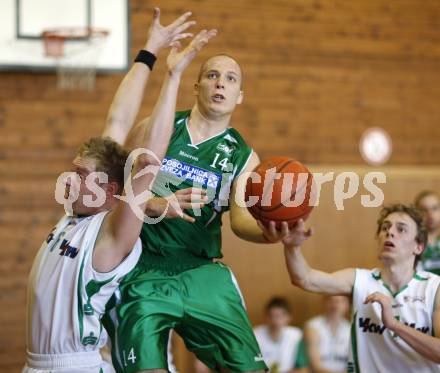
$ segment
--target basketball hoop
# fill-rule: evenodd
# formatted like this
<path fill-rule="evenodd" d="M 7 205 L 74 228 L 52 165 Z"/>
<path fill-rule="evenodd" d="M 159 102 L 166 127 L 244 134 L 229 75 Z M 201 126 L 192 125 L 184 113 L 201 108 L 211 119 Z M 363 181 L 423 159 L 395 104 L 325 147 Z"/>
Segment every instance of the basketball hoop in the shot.
<path fill-rule="evenodd" d="M 109 34 L 107 30 L 94 28 L 58 28 L 44 31 L 42 35 L 44 42 L 44 50 L 46 57 L 54 58 L 56 60 L 57 80 L 58 88 L 62 90 L 72 90 L 76 89 L 93 90 L 95 86 L 97 64 L 106 39 Z"/>

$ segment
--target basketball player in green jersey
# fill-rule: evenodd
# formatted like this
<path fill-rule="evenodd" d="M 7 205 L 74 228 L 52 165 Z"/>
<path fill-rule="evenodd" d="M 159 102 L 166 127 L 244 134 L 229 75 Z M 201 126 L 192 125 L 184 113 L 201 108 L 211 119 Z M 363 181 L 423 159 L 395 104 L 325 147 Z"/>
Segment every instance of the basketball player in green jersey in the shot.
<path fill-rule="evenodd" d="M 439 372 L 440 356 L 440 339 L 437 334 L 440 329 L 440 277 L 428 272 L 414 270 L 427 241 L 427 233 L 422 217 L 415 208 L 397 204 L 382 209 L 378 222 L 376 234 L 378 246 L 378 255 L 383 265 L 372 270 L 349 268 L 330 273 L 326 273 L 310 267 L 301 252 L 301 244 L 311 236 L 312 230 L 306 230 L 302 220 L 290 230 L 285 222 L 282 226 L 286 263 L 291 280 L 293 284 L 307 291 L 329 294 L 352 295 L 353 318 L 348 372 L 366 372 L 371 373 L 394 372 L 417 372 L 430 373 Z"/>
<path fill-rule="evenodd" d="M 415 200 L 415 205 L 421 212 L 423 214 L 428 231 L 428 244 L 422 255 L 420 263 L 421 269 L 440 275 L 440 198 L 438 193 L 426 190 L 418 194 Z"/>
<path fill-rule="evenodd" d="M 246 171 L 251 171 L 259 162 L 258 157 L 246 143 L 236 130 L 230 127 L 231 116 L 236 107 L 243 99 L 241 67 L 234 59 L 226 55 L 217 55 L 208 59 L 201 68 L 198 80 L 194 87 L 196 102 L 191 110 L 176 113 L 172 138 L 154 187 L 156 193 L 163 196 L 180 189 L 192 186 L 205 188 L 210 201 L 199 211 L 185 211 L 196 219 L 193 224 L 165 219 L 156 224 L 144 224 L 141 234 L 143 253 L 137 266 L 121 284 L 119 303 L 112 315 L 112 322 L 106 322 L 125 372 L 166 372 L 166 349 L 169 330 L 173 329 L 182 336 L 188 349 L 196 354 L 199 359 L 212 369 L 239 372 L 262 372 L 266 368 L 253 332 L 235 279 L 229 268 L 215 260 L 221 257 L 221 214 L 230 209 L 231 227 L 239 237 L 256 242 L 276 241 L 279 237 L 277 232 L 265 238 L 257 224 L 244 206 L 244 177 L 239 177 Z M 137 128 L 132 138 L 137 139 L 142 137 L 149 127 L 148 117 Z M 139 146 L 134 142 L 131 147 Z"/>

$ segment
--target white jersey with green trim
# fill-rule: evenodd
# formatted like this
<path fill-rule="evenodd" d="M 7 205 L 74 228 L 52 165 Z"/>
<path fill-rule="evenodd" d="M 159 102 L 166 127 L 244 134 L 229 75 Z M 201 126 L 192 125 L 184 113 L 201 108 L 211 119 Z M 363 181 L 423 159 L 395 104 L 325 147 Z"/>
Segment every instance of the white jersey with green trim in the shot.
<path fill-rule="evenodd" d="M 317 316 L 307 322 L 306 326 L 313 329 L 319 337 L 319 343 L 320 363 L 323 368 L 330 371 L 345 371 L 347 366 L 350 337 L 350 323 L 344 319 L 339 320 L 337 328 L 333 330 L 330 324 L 325 316 Z"/>
<path fill-rule="evenodd" d="M 102 273 L 95 271 L 92 266 L 92 256 L 97 236 L 107 212 L 102 212 L 95 215 L 80 218 L 66 216 L 62 218 L 43 243 L 34 261 L 29 278 L 27 300 L 27 349 L 29 353 L 42 355 L 69 354 L 79 352 L 98 351 L 105 343 L 105 333 L 100 320 L 108 301 L 118 286 L 120 279 L 134 267 L 141 254 L 141 244 L 139 238 L 131 252 L 122 263 L 110 272 Z"/>
<path fill-rule="evenodd" d="M 351 332 L 351 339 L 350 354 L 348 366 L 348 372 L 374 373 L 393 372 L 403 373 L 408 372 L 426 373 L 431 372 L 440 372 L 440 366 L 425 358 L 411 347 L 402 339 L 389 330 L 383 325 L 381 317 L 381 307 L 378 303 L 364 304 L 366 297 L 376 291 L 393 298 L 392 306 L 395 316 L 399 321 L 428 335 L 434 335 L 432 319 L 436 293 L 440 284 L 440 277 L 431 273 L 417 271 L 409 283 L 397 292 L 393 293 L 387 284 L 383 282 L 379 269 L 368 270 L 362 269 L 356 269 L 356 276 L 353 291 L 353 320 Z"/>

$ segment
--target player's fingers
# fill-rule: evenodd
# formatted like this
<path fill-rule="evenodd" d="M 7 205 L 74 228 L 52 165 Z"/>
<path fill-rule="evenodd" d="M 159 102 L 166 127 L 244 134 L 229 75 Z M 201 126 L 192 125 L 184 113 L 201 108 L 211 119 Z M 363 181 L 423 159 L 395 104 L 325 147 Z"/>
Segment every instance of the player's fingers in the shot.
<path fill-rule="evenodd" d="M 178 196 L 177 197 L 180 202 L 206 202 L 208 201 L 208 197 L 206 195 L 196 192 L 194 193 L 182 194 Z"/>
<path fill-rule="evenodd" d="M 212 29 L 208 31 L 207 35 L 208 39 L 210 39 L 215 36 L 216 36 L 218 32 L 217 29 Z"/>
<path fill-rule="evenodd" d="M 196 221 L 195 218 L 192 217 L 184 213 L 182 213 L 181 218 L 186 221 L 192 223 L 194 223 Z"/>
<path fill-rule="evenodd" d="M 205 203 L 201 202 L 184 202 L 180 204 L 181 209 L 198 209 L 203 207 L 204 205 L 205 207 Z"/>
<path fill-rule="evenodd" d="M 191 48 L 195 48 L 195 47 L 204 37 L 208 30 L 204 29 L 197 34 L 191 42 L 189 46 Z"/>
<path fill-rule="evenodd" d="M 178 53 L 178 52 L 182 47 L 181 43 L 178 41 L 173 41 L 175 42 L 171 42 L 170 45 L 171 49 L 170 54 L 174 54 Z"/>
<path fill-rule="evenodd" d="M 167 27 L 173 28 L 176 28 L 183 24 L 192 14 L 193 13 L 189 11 L 189 12 L 184 13 L 183 15 L 178 18 Z"/>
<path fill-rule="evenodd" d="M 366 297 L 364 301 L 364 305 L 365 304 L 372 302 L 373 298 L 373 295 L 370 295 Z"/>
<path fill-rule="evenodd" d="M 379 296 L 377 292 L 373 293 L 367 296 L 364 302 L 364 304 L 369 303 L 375 302 L 379 301 Z"/>
<path fill-rule="evenodd" d="M 207 44 L 209 40 L 210 39 L 217 34 L 217 30 L 213 29 L 209 31 L 205 30 L 200 31 L 193 40 L 191 44 L 190 45 L 190 49 L 193 51 L 197 51 L 201 50 L 203 46 Z"/>
<path fill-rule="evenodd" d="M 217 30 L 213 29 L 214 30 L 207 31 L 201 39 L 199 44 L 198 42 L 199 49 L 198 47 L 198 51 L 199 50 L 205 45 L 208 43 L 211 38 L 217 35 Z"/>
<path fill-rule="evenodd" d="M 153 10 L 153 23 L 157 24 L 160 23 L 160 8 L 156 7 Z"/>
<path fill-rule="evenodd" d="M 304 232 L 305 228 L 303 219 L 299 219 L 296 224 L 294 229 L 299 232 Z"/>
<path fill-rule="evenodd" d="M 175 193 L 178 194 L 188 194 L 199 193 L 205 195 L 206 195 L 206 190 L 202 188 L 193 187 L 189 187 L 180 190 Z"/>
<path fill-rule="evenodd" d="M 277 234 L 276 225 L 275 221 L 270 221 L 269 224 L 269 233 L 274 236 L 278 235 Z"/>
<path fill-rule="evenodd" d="M 179 34 L 173 37 L 172 42 L 172 43 L 179 40 L 187 38 L 189 38 L 193 37 L 193 34 L 191 33 L 181 33 L 183 34 Z"/>
<path fill-rule="evenodd" d="M 283 221 L 281 224 L 281 227 L 282 237 L 286 237 L 289 233 L 289 227 L 287 222 Z"/>
<path fill-rule="evenodd" d="M 268 229 L 267 228 L 260 220 L 256 220 L 257 224 L 263 232 L 267 232 Z"/>
<path fill-rule="evenodd" d="M 181 33 L 188 29 L 190 27 L 196 24 L 196 21 L 188 21 L 177 27 L 173 32 L 174 35 L 180 34 Z"/>

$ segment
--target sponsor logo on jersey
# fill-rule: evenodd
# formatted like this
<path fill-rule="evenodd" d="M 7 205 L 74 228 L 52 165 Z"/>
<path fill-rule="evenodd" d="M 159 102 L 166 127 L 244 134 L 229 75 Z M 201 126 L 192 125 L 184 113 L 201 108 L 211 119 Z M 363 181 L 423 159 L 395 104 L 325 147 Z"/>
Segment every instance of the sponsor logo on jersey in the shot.
<path fill-rule="evenodd" d="M 225 144 L 220 143 L 220 144 L 217 145 L 217 150 L 224 152 L 226 155 L 230 156 L 234 150 L 234 147 L 230 146 L 228 146 Z"/>
<path fill-rule="evenodd" d="M 183 181 L 189 181 L 199 185 L 203 187 L 216 189 L 221 181 L 222 178 L 220 174 L 209 171 L 175 159 L 168 158 L 164 158 L 160 171 L 166 173 L 172 174 Z"/>
<path fill-rule="evenodd" d="M 426 298 L 425 296 L 404 296 L 403 298 L 404 302 L 409 303 L 415 303 L 419 302 L 420 303 L 425 304 Z"/>
<path fill-rule="evenodd" d="M 255 362 L 264 361 L 264 359 L 261 353 L 259 354 L 258 355 L 254 357 L 254 360 Z"/>
<path fill-rule="evenodd" d="M 363 333 L 371 333 L 378 334 L 382 335 L 386 328 L 384 325 L 380 324 L 372 323 L 370 318 L 359 318 L 359 328 L 361 328 Z M 418 327 L 417 328 L 416 323 L 412 323 L 404 322 L 403 324 L 410 327 L 415 329 L 425 334 L 428 334 L 430 330 L 430 326 L 424 326 Z"/>
<path fill-rule="evenodd" d="M 223 138 L 230 141 L 234 143 L 238 143 L 236 139 L 229 134 L 226 134 Z"/>
<path fill-rule="evenodd" d="M 57 227 L 54 227 L 49 234 L 46 239 L 46 243 L 48 244 L 49 243 L 53 240 L 54 236 L 54 233 Z"/>
<path fill-rule="evenodd" d="M 428 326 L 417 327 L 415 323 L 410 323 L 404 322 L 405 325 L 417 330 L 425 334 L 428 334 L 430 330 L 430 327 Z"/>
<path fill-rule="evenodd" d="M 98 339 L 94 334 L 93 332 L 89 332 L 91 333 L 87 336 L 83 337 L 82 341 L 81 341 L 84 346 L 91 345 L 95 345 Z"/>
<path fill-rule="evenodd" d="M 195 156 L 191 155 L 187 153 L 182 150 L 180 150 L 179 155 L 193 160 L 195 161 L 199 161 L 199 158 Z"/>
<path fill-rule="evenodd" d="M 373 333 L 382 335 L 384 331 L 386 328 L 385 326 L 380 324 L 372 323 L 370 318 L 359 318 L 359 328 L 361 328 L 363 333 Z"/>
<path fill-rule="evenodd" d="M 78 249 L 72 246 L 70 246 L 67 240 L 63 240 L 63 241 L 59 249 L 60 251 L 59 255 L 69 257 L 73 259 L 76 257 L 79 251 Z"/>

